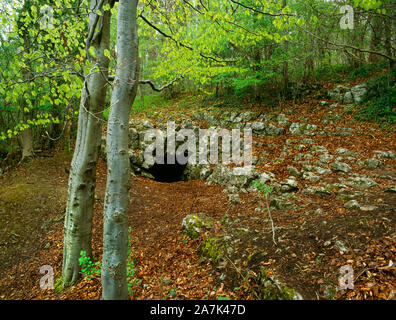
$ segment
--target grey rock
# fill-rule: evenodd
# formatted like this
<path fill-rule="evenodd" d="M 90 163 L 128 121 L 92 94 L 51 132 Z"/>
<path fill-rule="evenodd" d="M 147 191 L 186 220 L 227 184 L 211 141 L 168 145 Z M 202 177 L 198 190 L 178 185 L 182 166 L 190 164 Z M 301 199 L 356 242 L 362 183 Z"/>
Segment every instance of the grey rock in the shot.
<path fill-rule="evenodd" d="M 366 205 L 364 206 L 360 206 L 359 208 L 361 211 L 368 212 L 374 211 L 378 209 L 378 207 L 373 205 Z"/>
<path fill-rule="evenodd" d="M 293 135 L 310 135 L 312 136 L 316 134 L 314 133 L 317 129 L 317 126 L 313 124 L 312 124 L 293 123 L 292 123 L 289 129 L 290 133 Z"/>
<path fill-rule="evenodd" d="M 303 174 L 302 178 L 305 180 L 307 180 L 311 182 L 316 182 L 320 180 L 321 179 L 320 177 L 315 175 L 311 172 L 305 171 Z"/>
<path fill-rule="evenodd" d="M 312 145 L 316 142 L 312 139 L 308 138 L 304 138 L 301 142 L 304 144 L 307 144 Z"/>
<path fill-rule="evenodd" d="M 240 203 L 241 201 L 239 194 L 229 194 L 229 196 L 228 197 L 231 205 L 235 205 Z"/>
<path fill-rule="evenodd" d="M 394 152 L 392 151 L 383 151 L 377 150 L 374 152 L 380 155 L 380 157 L 381 157 L 385 159 L 396 159 L 396 156 Z"/>
<path fill-rule="evenodd" d="M 277 136 L 285 133 L 285 129 L 283 128 L 279 128 L 275 126 L 272 124 L 268 124 L 261 122 L 253 122 L 252 125 L 252 129 L 253 133 L 257 136 Z"/>
<path fill-rule="evenodd" d="M 347 202 L 344 206 L 344 208 L 349 209 L 359 209 L 360 207 L 359 203 L 355 200 L 351 200 Z"/>
<path fill-rule="evenodd" d="M 365 98 L 367 93 L 367 84 L 365 83 L 354 86 L 354 87 L 351 88 L 351 94 L 353 98 L 353 102 L 357 103 L 358 104 L 364 101 Z"/>
<path fill-rule="evenodd" d="M 331 167 L 333 171 L 347 173 L 351 171 L 352 169 L 348 164 L 341 162 L 337 162 L 339 161 L 332 163 Z"/>
<path fill-rule="evenodd" d="M 329 173 L 331 173 L 331 170 L 330 170 L 326 168 L 318 167 L 314 167 L 314 169 L 317 173 L 321 175 Z"/>
<path fill-rule="evenodd" d="M 283 114 L 279 114 L 277 118 L 278 125 L 286 125 L 288 123 L 289 119 Z"/>
<path fill-rule="evenodd" d="M 295 177 L 300 177 L 301 175 L 301 174 L 295 167 L 289 166 L 287 169 L 287 170 L 290 174 L 291 175 Z"/>
<path fill-rule="evenodd" d="M 312 146 L 310 150 L 310 152 L 315 153 L 323 153 L 327 154 L 328 152 L 328 150 L 323 146 Z"/>
<path fill-rule="evenodd" d="M 130 128 L 129 131 L 129 148 L 135 149 L 139 148 L 139 135 L 138 131 L 134 128 Z"/>
<path fill-rule="evenodd" d="M 351 91 L 350 91 L 346 93 L 345 94 L 343 98 L 343 101 L 342 102 L 346 104 L 350 104 L 354 103 L 354 98 Z"/>
<path fill-rule="evenodd" d="M 384 191 L 389 192 L 396 193 L 396 185 L 392 185 L 394 186 L 391 186 Z"/>
<path fill-rule="evenodd" d="M 259 176 L 259 180 L 264 183 L 272 182 L 275 178 L 275 174 L 274 174 L 271 172 L 267 172 L 265 173 L 261 173 Z"/>
<path fill-rule="evenodd" d="M 339 240 L 335 242 L 335 246 L 339 248 L 339 250 L 340 254 L 343 254 L 348 251 L 348 249 L 345 244 L 341 241 L 340 242 Z"/>
<path fill-rule="evenodd" d="M 184 218 L 182 222 L 182 226 L 184 230 L 191 238 L 195 238 L 199 236 L 203 231 L 210 230 L 213 226 L 213 220 L 205 215 L 204 213 L 201 213 L 197 214 L 192 214 L 188 215 Z"/>
<path fill-rule="evenodd" d="M 294 204 L 289 199 L 281 197 L 279 197 L 271 200 L 270 205 L 272 207 L 274 207 L 279 210 L 287 210 L 292 209 L 294 208 Z"/>
<path fill-rule="evenodd" d="M 383 163 L 383 162 L 375 158 L 371 158 L 364 161 L 364 163 L 368 169 L 372 170 L 376 169 L 384 164 Z"/>
<path fill-rule="evenodd" d="M 328 95 L 329 98 L 338 100 L 342 100 L 342 99 L 346 92 L 350 91 L 350 88 L 345 86 L 339 85 L 332 90 L 328 91 L 327 95 Z"/>
<path fill-rule="evenodd" d="M 330 163 L 330 162 L 334 157 L 330 154 L 326 153 L 324 154 L 319 156 L 319 158 L 321 162 L 326 164 Z"/>
<path fill-rule="evenodd" d="M 372 187 L 377 185 L 377 183 L 371 179 L 366 177 L 361 177 L 357 176 L 359 177 L 351 177 L 344 181 L 345 184 L 351 186 L 352 186 L 358 189 L 368 189 Z"/>
<path fill-rule="evenodd" d="M 284 192 L 290 192 L 297 191 L 298 189 L 298 182 L 293 175 L 282 182 L 281 183 L 281 191 Z"/>

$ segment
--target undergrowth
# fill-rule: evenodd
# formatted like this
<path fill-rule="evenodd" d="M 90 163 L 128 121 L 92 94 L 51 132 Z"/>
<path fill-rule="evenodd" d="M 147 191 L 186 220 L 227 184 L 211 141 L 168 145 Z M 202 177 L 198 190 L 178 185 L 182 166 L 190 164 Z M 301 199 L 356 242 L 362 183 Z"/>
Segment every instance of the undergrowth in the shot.
<path fill-rule="evenodd" d="M 136 289 L 140 284 L 141 280 L 136 277 L 136 268 L 134 264 L 133 255 L 131 248 L 131 240 L 128 234 L 128 247 L 127 270 L 126 269 L 127 276 L 127 280 L 128 292 L 131 296 L 135 293 Z M 81 251 L 79 261 L 81 268 L 81 272 L 84 278 L 91 279 L 100 276 L 101 272 L 101 262 L 93 262 L 90 257 L 87 256 L 85 251 Z M 129 228 L 129 233 L 131 232 L 131 228 Z"/>

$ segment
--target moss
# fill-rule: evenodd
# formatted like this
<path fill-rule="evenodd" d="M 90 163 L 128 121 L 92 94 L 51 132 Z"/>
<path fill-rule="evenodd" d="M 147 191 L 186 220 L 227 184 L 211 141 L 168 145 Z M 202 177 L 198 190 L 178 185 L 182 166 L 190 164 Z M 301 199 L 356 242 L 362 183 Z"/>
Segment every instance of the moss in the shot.
<path fill-rule="evenodd" d="M 155 180 L 155 177 L 151 174 L 145 171 L 142 171 L 141 174 L 141 176 L 152 180 Z"/>
<path fill-rule="evenodd" d="M 295 300 L 299 295 L 294 289 L 287 286 L 278 282 L 277 280 L 267 276 L 268 268 L 262 267 L 260 271 L 260 286 L 261 292 L 260 292 L 262 300 Z"/>
<path fill-rule="evenodd" d="M 29 185 L 25 183 L 19 183 L 21 184 L 12 185 L 8 187 L 1 189 L 1 194 L 0 201 L 4 201 L 7 204 L 24 203 L 27 197 L 31 195 L 34 191 L 31 185 Z"/>
<path fill-rule="evenodd" d="M 210 230 L 213 226 L 213 220 L 207 217 L 202 213 L 201 213 L 197 215 L 195 214 L 189 215 L 184 218 L 182 223 L 184 230 L 189 237 L 193 239 L 197 238 L 200 234 L 201 234 L 202 230 Z"/>
<path fill-rule="evenodd" d="M 54 290 L 54 294 L 58 294 L 62 292 L 65 288 L 63 284 L 63 280 L 62 277 L 59 277 L 56 281 L 54 285 L 55 289 Z"/>
<path fill-rule="evenodd" d="M 336 288 L 332 285 L 329 284 L 324 286 L 324 293 L 326 297 L 330 300 L 335 300 L 335 296 L 337 292 Z"/>
<path fill-rule="evenodd" d="M 205 257 L 211 259 L 214 264 L 217 264 L 219 261 L 223 256 L 225 251 L 225 247 L 222 239 L 215 237 L 209 237 L 205 239 L 201 249 L 201 254 Z"/>

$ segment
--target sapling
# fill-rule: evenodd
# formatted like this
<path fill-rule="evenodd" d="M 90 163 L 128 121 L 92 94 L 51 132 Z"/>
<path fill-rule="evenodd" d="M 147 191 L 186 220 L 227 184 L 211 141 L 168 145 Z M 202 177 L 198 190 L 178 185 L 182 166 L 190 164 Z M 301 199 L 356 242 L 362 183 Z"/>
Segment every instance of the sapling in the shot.
<path fill-rule="evenodd" d="M 253 185 L 257 190 L 259 196 L 264 198 L 265 200 L 268 213 L 269 219 L 271 223 L 272 233 L 272 238 L 275 245 L 277 245 L 275 238 L 275 230 L 273 221 L 270 209 L 270 195 L 272 191 L 272 185 L 266 185 L 263 181 L 259 180 L 255 180 L 253 181 Z"/>

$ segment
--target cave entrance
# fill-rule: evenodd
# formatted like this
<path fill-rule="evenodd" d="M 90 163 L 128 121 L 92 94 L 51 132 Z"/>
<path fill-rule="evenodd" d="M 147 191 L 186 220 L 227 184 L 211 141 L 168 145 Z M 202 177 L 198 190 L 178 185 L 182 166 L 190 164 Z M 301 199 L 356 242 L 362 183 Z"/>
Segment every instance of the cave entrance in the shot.
<path fill-rule="evenodd" d="M 169 183 L 184 181 L 183 179 L 183 175 L 186 168 L 187 164 L 180 164 L 176 162 L 175 164 L 160 164 L 156 163 L 147 171 L 154 177 L 155 181 Z M 167 155 L 165 155 L 165 159 L 167 159 Z"/>

